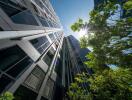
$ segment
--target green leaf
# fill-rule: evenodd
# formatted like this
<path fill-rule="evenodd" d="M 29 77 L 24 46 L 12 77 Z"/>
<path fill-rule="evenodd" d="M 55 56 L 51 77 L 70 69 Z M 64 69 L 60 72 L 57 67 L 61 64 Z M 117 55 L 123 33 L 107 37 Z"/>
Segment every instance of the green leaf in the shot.
<path fill-rule="evenodd" d="M 9 92 L 6 92 L 0 96 L 0 100 L 13 100 L 14 98 L 13 94 Z"/>

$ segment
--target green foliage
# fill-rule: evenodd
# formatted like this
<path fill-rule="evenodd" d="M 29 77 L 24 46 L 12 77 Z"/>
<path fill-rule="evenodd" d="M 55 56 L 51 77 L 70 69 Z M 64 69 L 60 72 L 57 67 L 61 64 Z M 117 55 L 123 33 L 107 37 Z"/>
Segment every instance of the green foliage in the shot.
<path fill-rule="evenodd" d="M 81 48 L 87 48 L 88 46 L 91 47 L 93 45 L 91 40 L 95 37 L 94 36 L 92 33 L 88 33 L 88 34 L 81 37 L 80 40 L 80 44 Z"/>
<path fill-rule="evenodd" d="M 80 39 L 80 43 L 81 47 L 85 47 L 89 46 L 89 45 L 93 47 L 93 52 L 90 53 L 85 56 L 90 60 L 85 62 L 84 62 L 87 66 L 88 68 L 92 68 L 94 72 L 94 74 L 90 76 L 88 76 L 85 74 L 81 74 L 75 78 L 75 82 L 76 86 L 72 86 L 69 88 L 69 92 L 71 92 L 72 96 L 74 99 L 74 95 L 78 95 L 74 100 L 122 100 L 132 100 L 132 60 L 132 54 L 124 54 L 123 51 L 124 50 L 130 49 L 132 46 L 132 38 L 128 36 L 132 31 L 131 32 L 132 24 L 132 17 L 128 17 L 123 19 L 118 19 L 114 20 L 111 16 L 112 16 L 116 13 L 120 6 L 119 2 L 116 1 L 118 0 L 107 0 L 107 1 L 101 4 L 95 9 L 90 12 L 90 19 L 88 24 L 89 28 L 89 32 L 90 31 L 95 35 L 91 35 L 93 36 L 89 38 L 89 36 L 84 36 Z M 127 0 L 129 1 L 125 2 L 123 6 L 125 10 L 126 10 L 129 14 L 132 9 L 132 0 Z M 85 82 L 91 83 L 90 84 L 88 88 L 89 88 L 89 93 L 85 94 L 84 89 L 81 88 L 79 84 Z M 112 70 L 106 65 L 109 64 L 113 64 L 119 67 L 117 70 Z M 79 26 L 77 21 L 76 25 L 77 24 L 75 29 L 72 30 L 76 31 L 78 31 L 83 27 L 81 25 Z M 109 23 L 108 20 L 110 21 L 114 21 L 114 24 Z M 83 78 L 79 76 L 83 76 L 85 78 Z M 77 92 L 78 90 L 82 92 Z M 86 97 L 87 98 L 82 98 L 82 97 Z"/>
<path fill-rule="evenodd" d="M 87 81 L 87 80 L 89 76 L 88 74 L 84 73 L 80 74 L 77 74 L 75 78 L 75 82 L 73 84 L 72 82 L 69 88 L 67 93 L 71 100 L 87 100 L 88 96 L 87 98 L 88 95 L 86 95 L 86 90 L 82 87 L 81 86 L 82 83 Z"/>
<path fill-rule="evenodd" d="M 126 11 L 125 15 L 127 15 L 131 14 L 132 8 L 132 0 L 129 0 L 125 2 L 123 6 L 123 7 Z"/>
<path fill-rule="evenodd" d="M 78 22 L 75 22 L 72 26 L 71 24 L 71 28 L 74 32 L 77 31 L 81 31 L 79 30 L 83 27 L 84 23 L 83 25 L 83 20 L 79 18 L 77 21 Z"/>
<path fill-rule="evenodd" d="M 124 50 L 128 48 L 131 48 L 131 43 L 132 39 L 127 40 L 123 41 L 121 40 L 122 38 L 126 38 L 130 32 L 129 29 L 131 30 L 132 20 L 132 18 L 130 17 L 123 19 L 121 19 L 115 20 L 115 24 L 111 26 L 109 22 L 108 24 L 108 20 L 114 20 L 110 17 L 115 14 L 119 6 L 117 5 L 118 3 L 111 0 L 101 5 L 100 6 L 98 9 L 95 9 L 90 12 L 89 29 L 91 31 L 94 33 L 93 37 L 91 38 L 84 36 L 80 39 L 80 43 L 81 47 L 85 47 L 89 46 L 89 45 L 93 47 L 93 52 L 95 56 L 95 59 L 88 62 L 87 61 L 87 65 L 93 68 L 98 69 L 98 67 L 103 67 L 107 64 L 114 64 L 120 67 L 131 67 L 131 62 L 132 56 L 130 55 L 124 55 L 122 52 L 122 50 Z M 120 40 L 115 40 L 115 43 L 112 43 L 113 39 L 112 41 L 111 37 L 115 37 L 113 36 L 118 36 L 120 37 Z M 130 5 L 130 1 L 129 1 L 124 4 L 126 5 Z M 110 2 L 111 1 L 113 2 Z M 130 9 L 130 6 L 129 7 Z"/>
<path fill-rule="evenodd" d="M 81 48 L 86 48 L 88 45 L 88 38 L 85 36 L 84 36 L 80 38 L 80 44 Z"/>
<path fill-rule="evenodd" d="M 132 10 L 132 0 L 128 0 L 124 5 L 124 9 L 128 10 Z"/>
<path fill-rule="evenodd" d="M 86 77 L 82 79 L 80 76 L 76 76 L 76 77 L 79 81 L 72 83 L 69 89 L 68 94 L 71 98 L 73 100 L 95 100 L 93 99 L 100 100 L 131 100 L 132 98 L 132 84 L 131 86 L 132 80 L 132 70 L 130 69 L 118 68 L 120 69 L 114 70 L 105 70 L 101 73 L 103 74 L 97 73 L 93 74 L 92 76 L 88 76 L 85 74 L 83 74 L 83 77 Z M 86 82 L 90 83 L 90 86 L 89 93 L 84 93 L 85 90 L 81 88 L 79 84 L 80 83 L 80 79 L 82 84 L 82 82 Z M 83 98 L 84 97 L 86 98 Z"/>
<path fill-rule="evenodd" d="M 0 100 L 13 100 L 14 98 L 13 94 L 9 92 L 6 92 L 0 96 Z"/>
<path fill-rule="evenodd" d="M 115 100 L 131 100 L 132 98 L 132 84 L 131 86 L 132 80 L 132 70 L 128 69 L 124 69 L 120 68 L 119 69 L 114 71 L 112 70 L 105 70 L 101 73 L 103 74 L 95 74 L 94 77 L 94 81 L 93 78 L 89 78 L 90 84 L 91 82 L 90 87 L 90 91 L 94 92 L 95 94 L 94 93 L 95 98 L 99 99 L 108 100 L 114 99 Z"/>

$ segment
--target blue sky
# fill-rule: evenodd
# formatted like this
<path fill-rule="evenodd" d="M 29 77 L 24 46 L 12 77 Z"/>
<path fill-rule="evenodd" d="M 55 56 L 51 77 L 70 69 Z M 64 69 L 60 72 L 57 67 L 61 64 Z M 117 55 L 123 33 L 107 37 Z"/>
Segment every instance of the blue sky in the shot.
<path fill-rule="evenodd" d="M 71 31 L 70 26 L 79 18 L 81 18 L 85 20 L 83 21 L 88 21 L 89 17 L 89 13 L 93 8 L 94 4 L 93 3 L 94 0 L 50 0 L 53 7 L 55 11 L 59 17 L 64 29 L 65 35 L 70 35 L 70 34 L 74 35 L 78 40 L 80 36 L 80 31 L 79 33 L 75 32 L 77 33 L 72 32 L 72 29 Z"/>

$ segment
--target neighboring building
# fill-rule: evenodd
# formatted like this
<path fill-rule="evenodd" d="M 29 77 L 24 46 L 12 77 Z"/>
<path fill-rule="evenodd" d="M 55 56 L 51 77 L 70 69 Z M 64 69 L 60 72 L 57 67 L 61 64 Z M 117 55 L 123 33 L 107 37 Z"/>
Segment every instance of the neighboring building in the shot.
<path fill-rule="evenodd" d="M 65 89 L 64 93 L 65 95 L 66 89 L 67 91 L 69 84 L 70 86 L 70 83 L 74 82 L 74 77 L 78 74 L 84 72 L 89 73 L 87 74 L 91 74 L 91 70 L 86 67 L 83 63 L 83 62 L 87 60 L 84 55 L 85 55 L 89 52 L 91 52 L 87 49 L 84 49 L 80 48 L 79 42 L 76 38 L 71 35 L 64 38 L 64 40 L 62 50 L 63 54 L 62 52 L 63 56 L 62 57 L 63 62 L 62 81 L 63 87 L 65 88 L 64 91 Z M 81 84 L 84 89 L 88 92 L 88 84 L 86 83 L 82 83 L 84 84 Z"/>
<path fill-rule="evenodd" d="M 63 41 L 62 48 L 60 52 L 60 59 L 59 57 L 56 61 L 57 64 L 56 65 L 55 71 L 56 71 L 58 76 L 57 79 L 57 86 L 58 86 L 54 95 L 54 99 L 57 100 L 61 100 L 63 99 L 59 97 L 63 97 L 64 100 L 67 99 L 68 99 L 67 93 L 66 93 L 71 83 L 74 82 L 74 79 L 76 75 L 80 73 L 85 72 L 89 74 L 93 73 L 92 72 L 92 70 L 87 68 L 83 63 L 83 62 L 89 60 L 84 56 L 90 52 L 89 49 L 85 48 L 80 48 L 80 46 L 79 42 L 76 38 L 71 35 L 66 37 L 65 37 Z M 88 84 L 86 83 L 84 83 L 80 85 L 87 91 L 88 94 Z"/>
<path fill-rule="evenodd" d="M 91 51 L 87 48 L 81 48 L 80 45 L 79 41 L 73 36 L 71 35 L 66 37 L 69 39 L 70 43 L 71 44 L 73 49 L 78 56 L 80 57 L 83 62 L 88 60 L 85 56 L 87 55 L 85 54 L 89 54 L 87 53 Z"/>
<path fill-rule="evenodd" d="M 82 64 L 82 62 L 81 62 L 77 62 L 81 59 L 77 58 L 76 53 L 73 48 L 72 46 L 72 42 L 71 44 L 68 37 L 65 37 L 64 39 L 62 52 L 63 56 L 62 54 L 63 59 L 62 57 L 63 62 L 63 66 L 62 77 L 62 84 L 64 88 L 63 90 L 64 96 L 65 98 L 69 98 L 68 97 L 66 94 L 67 90 L 70 85 L 70 83 L 74 82 L 74 77 L 78 74 L 82 72 L 81 67 L 83 66 L 80 66 L 80 63 Z M 88 92 L 88 88 L 86 83 L 85 83 L 81 85 L 83 86 L 82 87 L 86 89 Z"/>
<path fill-rule="evenodd" d="M 0 0 L 0 94 L 6 91 L 9 91 L 13 93 L 15 97 L 15 100 L 50 100 L 54 97 L 55 91 L 58 91 L 62 89 L 58 86 L 61 86 L 57 84 L 56 80 L 59 79 L 59 72 L 56 71 L 58 63 L 56 62 L 60 57 L 60 51 L 62 46 L 64 34 L 63 33 L 59 19 L 55 13 L 49 1 L 50 0 Z"/>

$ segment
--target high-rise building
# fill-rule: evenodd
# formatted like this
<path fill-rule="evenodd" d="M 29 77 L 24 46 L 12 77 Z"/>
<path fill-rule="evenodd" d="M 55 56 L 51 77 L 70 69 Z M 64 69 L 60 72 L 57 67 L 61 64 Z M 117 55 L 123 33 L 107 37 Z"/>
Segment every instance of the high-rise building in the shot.
<path fill-rule="evenodd" d="M 0 93 L 2 93 L 6 91 L 8 91 L 14 94 L 15 98 L 15 100 L 50 100 L 54 97 L 55 91 L 60 88 L 58 84 L 57 86 L 56 80 L 60 78 L 57 77 L 59 76 L 59 72 L 57 72 L 57 65 L 60 63 L 56 60 L 60 58 L 60 51 L 62 46 L 64 34 L 59 19 L 56 14 L 49 1 L 50 0 L 0 0 Z"/>
<path fill-rule="evenodd" d="M 87 54 L 91 51 L 87 48 L 81 48 L 80 45 L 79 41 L 74 37 L 74 36 L 71 35 L 67 36 L 67 37 L 74 51 L 77 55 L 78 56 L 80 57 L 83 62 L 89 60 L 85 57 L 86 55 Z"/>
<path fill-rule="evenodd" d="M 63 98 L 67 98 L 66 92 L 71 82 L 74 82 L 74 76 L 78 73 L 84 71 L 89 73 L 89 69 L 82 63 L 87 60 L 84 56 L 89 50 L 80 48 L 79 43 L 73 36 L 69 36 L 64 38 L 63 30 L 59 19 L 51 5 L 49 0 L 0 0 L 0 94 L 8 91 L 14 94 L 15 100 L 62 100 Z M 87 89 L 87 84 L 85 83 L 81 86 Z"/>
<path fill-rule="evenodd" d="M 70 83 L 75 82 L 74 77 L 78 74 L 84 72 L 90 74 L 92 74 L 92 70 L 86 67 L 83 62 L 89 60 L 85 58 L 85 55 L 90 52 L 87 48 L 83 49 L 85 48 L 80 48 L 79 41 L 73 36 L 71 35 L 66 37 L 65 36 L 62 48 L 62 64 L 63 68 L 61 69 L 63 69 L 62 74 L 62 84 L 64 89 L 63 90 L 66 90 L 63 92 L 65 95 L 65 91 L 67 90 L 70 85 Z M 82 88 L 84 88 L 88 93 L 88 83 L 84 83 L 80 84 Z"/>

